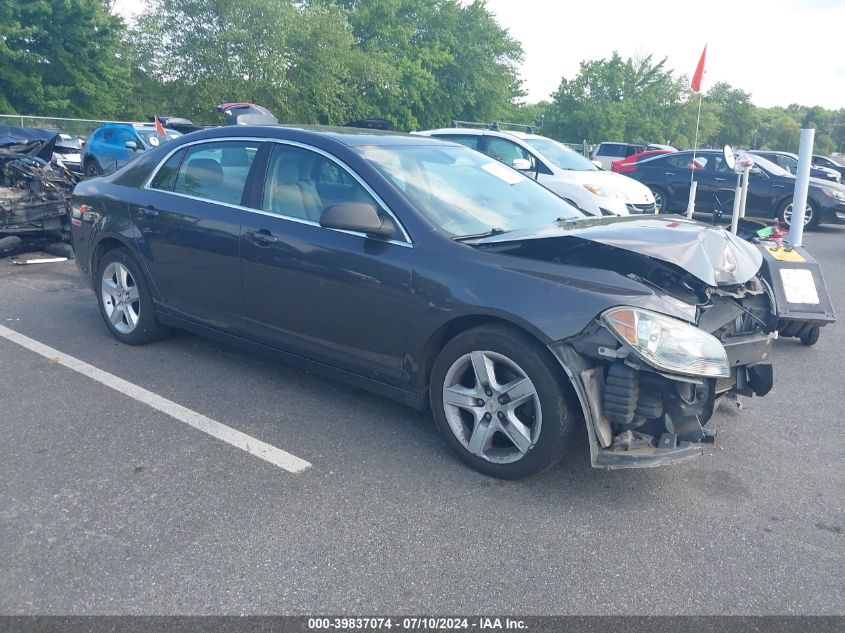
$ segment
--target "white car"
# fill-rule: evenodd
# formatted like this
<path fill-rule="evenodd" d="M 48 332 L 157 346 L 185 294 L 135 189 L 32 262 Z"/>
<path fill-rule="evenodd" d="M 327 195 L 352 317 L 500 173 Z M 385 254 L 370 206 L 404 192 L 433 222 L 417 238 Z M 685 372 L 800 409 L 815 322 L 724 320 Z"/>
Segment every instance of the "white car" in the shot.
<path fill-rule="evenodd" d="M 654 197 L 648 188 L 631 178 L 599 169 L 585 157 L 553 139 L 531 133 L 497 129 L 455 128 L 443 128 L 418 132 L 416 134 L 447 139 L 480 151 L 534 178 L 549 189 L 594 216 L 611 215 L 623 216 L 632 213 L 655 213 Z"/>

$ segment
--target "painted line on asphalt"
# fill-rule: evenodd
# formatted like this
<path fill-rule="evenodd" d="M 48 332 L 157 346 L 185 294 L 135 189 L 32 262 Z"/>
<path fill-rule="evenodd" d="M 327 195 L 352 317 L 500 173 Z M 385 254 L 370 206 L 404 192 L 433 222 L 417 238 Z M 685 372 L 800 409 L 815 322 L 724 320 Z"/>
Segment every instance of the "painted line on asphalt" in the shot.
<path fill-rule="evenodd" d="M 50 360 L 87 377 L 211 436 L 292 473 L 300 473 L 311 467 L 311 463 L 283 450 L 266 443 L 116 376 L 8 328 L 0 324 L 0 336 Z"/>

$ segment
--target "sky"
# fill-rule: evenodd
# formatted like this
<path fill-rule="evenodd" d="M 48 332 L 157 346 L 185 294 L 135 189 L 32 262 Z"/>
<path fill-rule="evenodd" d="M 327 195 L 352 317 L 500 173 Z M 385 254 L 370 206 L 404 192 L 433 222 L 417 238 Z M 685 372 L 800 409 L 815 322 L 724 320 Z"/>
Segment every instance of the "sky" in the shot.
<path fill-rule="evenodd" d="M 691 77 L 705 43 L 708 47 L 704 89 L 720 80 L 751 93 L 754 104 L 766 107 L 796 103 L 836 109 L 845 107 L 845 0 L 574 0 L 487 0 L 487 6 L 513 37 L 521 42 L 526 56 L 520 68 L 528 103 L 548 99 L 558 86 L 562 77 L 575 77 L 581 60 L 607 58 L 616 50 L 625 58 L 652 55 L 656 61 L 666 57 L 668 67 Z M 143 10 L 145 0 L 116 0 L 116 9 L 127 18 Z"/>

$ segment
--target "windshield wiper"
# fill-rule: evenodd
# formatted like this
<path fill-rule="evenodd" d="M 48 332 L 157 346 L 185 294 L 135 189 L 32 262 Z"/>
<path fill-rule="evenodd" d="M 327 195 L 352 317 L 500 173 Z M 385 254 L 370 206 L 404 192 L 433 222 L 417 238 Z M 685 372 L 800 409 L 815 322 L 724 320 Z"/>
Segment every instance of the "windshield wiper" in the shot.
<path fill-rule="evenodd" d="M 484 233 L 476 234 L 469 235 L 459 236 L 452 238 L 455 241 L 462 241 L 476 239 L 480 239 L 505 233 L 509 231 L 500 228 L 495 227 Z"/>

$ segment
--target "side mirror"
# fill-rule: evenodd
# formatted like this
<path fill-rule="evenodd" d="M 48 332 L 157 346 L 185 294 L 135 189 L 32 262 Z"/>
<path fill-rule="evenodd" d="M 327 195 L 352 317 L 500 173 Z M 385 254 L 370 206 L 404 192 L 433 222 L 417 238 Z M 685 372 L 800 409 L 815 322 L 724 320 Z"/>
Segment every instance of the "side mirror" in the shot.
<path fill-rule="evenodd" d="M 596 167 L 600 169 L 603 169 L 603 166 L 601 162 L 597 160 L 591 160 L 590 162 Z"/>
<path fill-rule="evenodd" d="M 125 147 L 133 151 L 135 151 L 138 149 L 137 144 L 135 141 L 126 141 L 124 145 L 125 145 Z"/>
<path fill-rule="evenodd" d="M 522 171 L 528 171 L 532 169 L 531 162 L 530 160 L 523 158 L 517 158 L 512 161 L 511 166 L 515 169 Z"/>
<path fill-rule="evenodd" d="M 395 235 L 396 228 L 392 221 L 385 222 L 373 205 L 366 203 L 349 202 L 332 205 L 326 208 L 319 219 L 321 227 L 364 233 L 371 236 L 389 239 Z"/>

